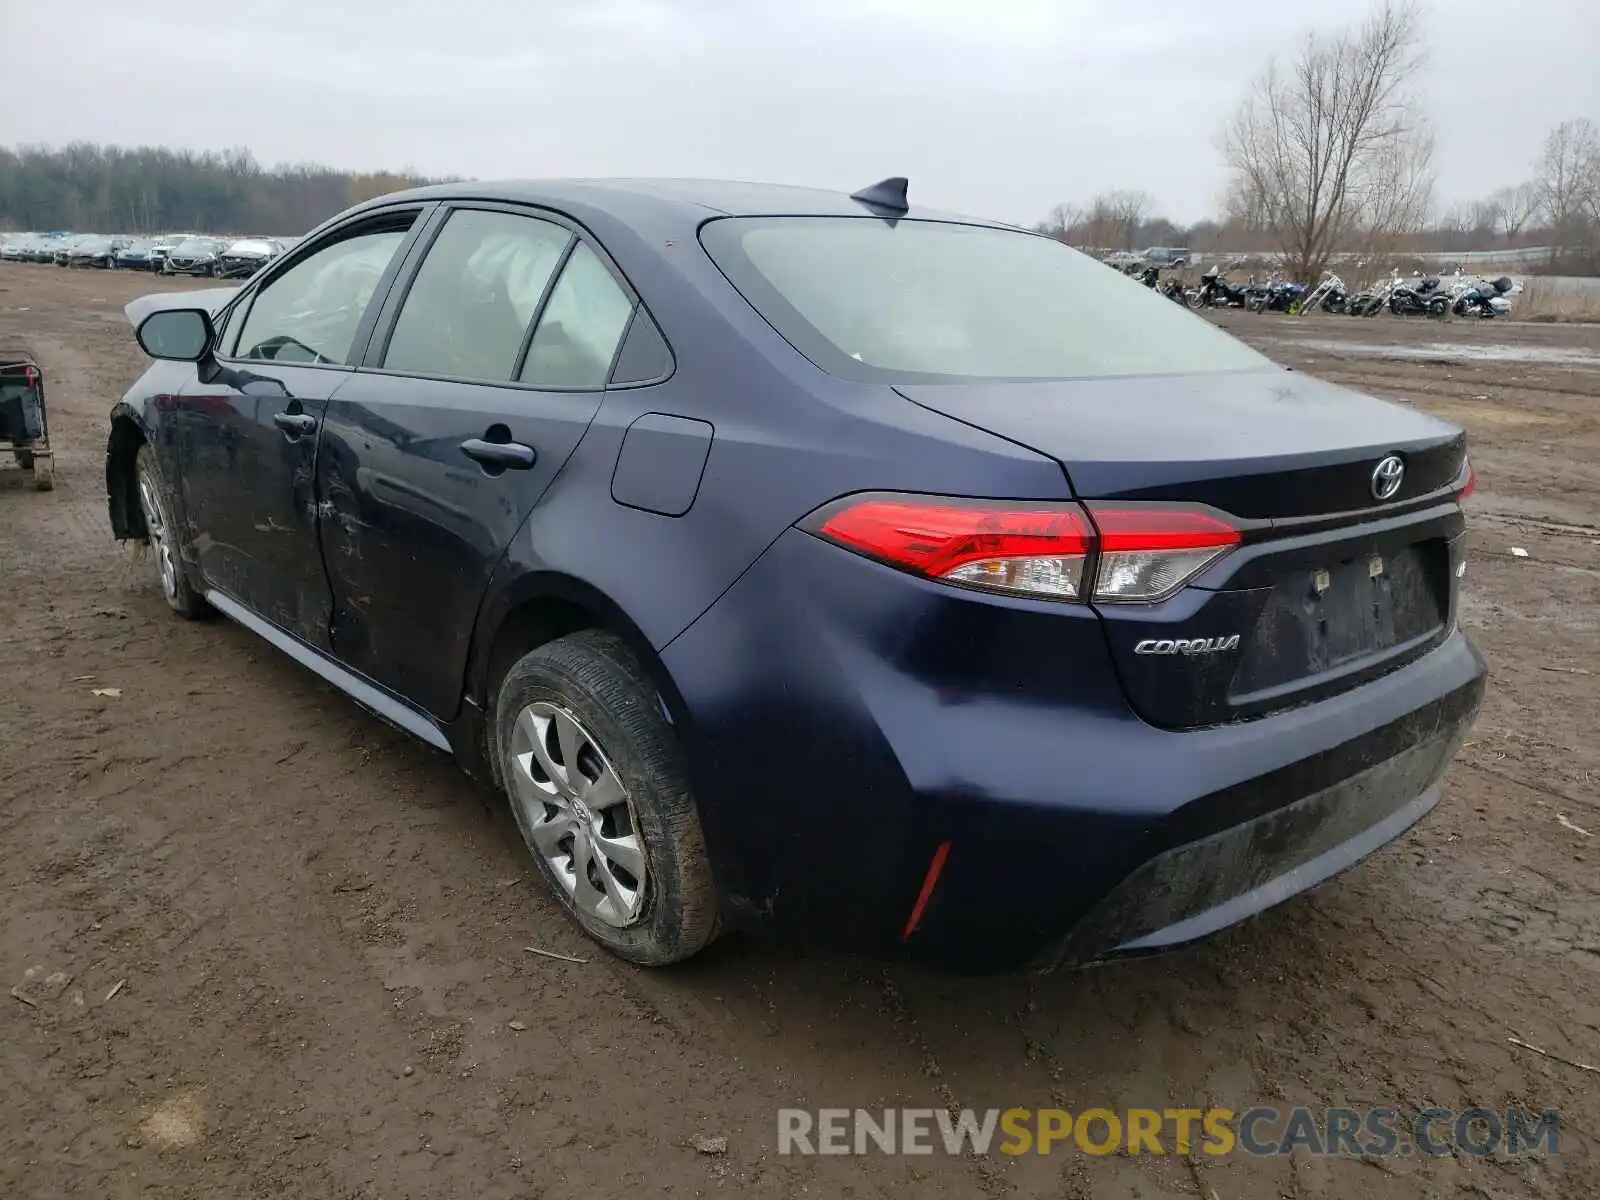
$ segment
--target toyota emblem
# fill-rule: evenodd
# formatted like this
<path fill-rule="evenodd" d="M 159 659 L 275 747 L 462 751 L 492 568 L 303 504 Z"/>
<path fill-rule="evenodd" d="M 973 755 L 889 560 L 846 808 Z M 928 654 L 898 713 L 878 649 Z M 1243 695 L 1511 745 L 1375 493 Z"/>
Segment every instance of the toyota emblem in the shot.
<path fill-rule="evenodd" d="M 1399 492 L 1404 478 L 1405 468 L 1403 461 L 1398 455 L 1389 455 L 1378 462 L 1371 475 L 1371 490 L 1375 499 L 1382 501 L 1390 500 Z"/>

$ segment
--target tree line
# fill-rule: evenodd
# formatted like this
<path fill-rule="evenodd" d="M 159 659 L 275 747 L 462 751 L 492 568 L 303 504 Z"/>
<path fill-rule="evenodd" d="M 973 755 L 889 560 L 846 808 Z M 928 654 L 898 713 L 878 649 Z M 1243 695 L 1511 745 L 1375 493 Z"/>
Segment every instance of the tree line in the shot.
<path fill-rule="evenodd" d="M 1059 204 L 1038 228 L 1074 244 L 1109 249 L 1137 249 L 1154 245 L 1186 245 L 1195 250 L 1265 250 L 1281 254 L 1291 276 L 1314 281 L 1337 255 L 1387 256 L 1406 251 L 1486 250 L 1512 246 L 1550 246 L 1552 268 L 1576 272 L 1600 271 L 1600 130 L 1592 119 L 1569 119 L 1548 132 L 1526 180 L 1438 214 L 1434 207 L 1433 139 L 1419 77 L 1425 55 L 1414 0 L 1380 0 L 1366 19 L 1347 28 L 1310 31 L 1295 48 L 1265 64 L 1222 131 L 1221 148 L 1231 175 L 1222 218 L 1183 228 L 1155 216 L 1144 192 L 1104 191 L 1084 206 Z"/>
<path fill-rule="evenodd" d="M 318 165 L 261 166 L 247 149 L 201 152 L 154 147 L 125 148 L 78 143 L 56 148 L 29 146 L 0 149 L 0 229 L 85 231 L 120 233 L 191 231 L 240 234 L 299 235 L 355 202 L 428 181 L 410 172 L 356 173 Z"/>

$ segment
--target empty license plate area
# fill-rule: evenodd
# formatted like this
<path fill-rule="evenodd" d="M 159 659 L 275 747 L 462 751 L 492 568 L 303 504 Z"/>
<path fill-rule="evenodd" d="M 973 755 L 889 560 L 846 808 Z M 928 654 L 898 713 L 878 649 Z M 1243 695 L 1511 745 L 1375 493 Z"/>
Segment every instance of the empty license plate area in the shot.
<path fill-rule="evenodd" d="M 1305 681 L 1369 657 L 1380 660 L 1387 653 L 1399 654 L 1424 642 L 1444 625 L 1448 609 L 1449 571 L 1448 544 L 1442 538 L 1377 552 L 1364 552 L 1339 561 L 1287 570 L 1273 585 L 1229 690 L 1234 703 L 1248 702 L 1254 694 Z"/>

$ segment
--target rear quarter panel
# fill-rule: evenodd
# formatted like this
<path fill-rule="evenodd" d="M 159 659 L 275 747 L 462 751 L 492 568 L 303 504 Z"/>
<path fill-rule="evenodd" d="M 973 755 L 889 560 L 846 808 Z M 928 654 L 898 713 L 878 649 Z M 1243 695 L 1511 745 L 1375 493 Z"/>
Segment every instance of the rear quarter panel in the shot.
<path fill-rule="evenodd" d="M 663 383 L 610 389 L 584 439 L 513 543 L 494 577 L 479 624 L 479 651 L 486 649 L 505 614 L 551 579 L 565 577 L 608 598 L 652 649 L 663 649 L 726 590 L 785 529 L 820 505 L 850 492 L 884 489 L 980 496 L 1069 497 L 1068 483 L 1058 463 L 1038 453 L 913 404 L 886 386 L 860 384 L 828 377 L 783 340 L 728 283 L 699 245 L 693 225 L 663 226 L 628 222 L 577 206 L 566 211 L 594 232 L 637 290 L 671 346 L 677 368 Z M 712 443 L 692 508 L 670 517 L 613 501 L 612 481 L 625 433 L 634 420 L 651 413 L 688 418 L 712 425 Z M 481 673 L 469 681 L 469 694 L 480 697 Z"/>

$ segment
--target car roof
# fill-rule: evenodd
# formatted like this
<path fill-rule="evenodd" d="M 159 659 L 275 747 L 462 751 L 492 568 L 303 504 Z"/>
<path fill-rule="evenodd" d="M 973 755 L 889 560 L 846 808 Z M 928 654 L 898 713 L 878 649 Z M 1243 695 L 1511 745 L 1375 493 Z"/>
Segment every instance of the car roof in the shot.
<path fill-rule="evenodd" d="M 421 187 L 383 196 L 374 204 L 406 200 L 496 200 L 545 205 L 555 208 L 579 206 L 625 219 L 642 216 L 698 222 L 713 216 L 803 215 L 808 216 L 881 216 L 843 192 L 788 185 L 720 180 L 615 178 L 597 179 L 466 181 Z M 903 218 L 947 220 L 1005 228 L 1017 228 L 1001 223 L 912 205 Z"/>

